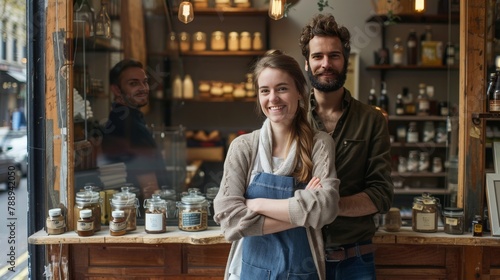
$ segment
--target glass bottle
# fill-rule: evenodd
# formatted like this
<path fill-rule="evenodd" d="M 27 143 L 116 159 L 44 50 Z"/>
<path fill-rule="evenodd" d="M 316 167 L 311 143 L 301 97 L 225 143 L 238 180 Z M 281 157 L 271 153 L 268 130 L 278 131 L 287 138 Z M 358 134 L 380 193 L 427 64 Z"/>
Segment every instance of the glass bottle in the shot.
<path fill-rule="evenodd" d="M 162 233 L 166 232 L 166 204 L 165 200 L 161 199 L 159 194 L 153 194 L 151 199 L 144 199 L 145 219 L 145 229 L 146 233 Z"/>
<path fill-rule="evenodd" d="M 259 32 L 254 32 L 253 36 L 252 45 L 252 49 L 255 50 L 261 50 L 263 49 L 263 45 L 261 33 Z"/>
<path fill-rule="evenodd" d="M 489 100 L 494 94 L 495 89 L 496 85 L 497 75 L 498 69 L 497 72 L 494 72 L 490 73 L 488 88 L 486 94 L 486 112 L 488 112 L 490 111 L 489 104 Z"/>
<path fill-rule="evenodd" d="M 378 105 L 380 108 L 384 110 L 389 114 L 389 98 L 387 94 L 386 83 L 382 81 L 382 85 L 381 94 L 379 98 Z"/>
<path fill-rule="evenodd" d="M 109 229 L 111 237 L 112 236 L 119 236 L 124 235 L 127 231 L 127 222 L 125 216 L 125 212 L 122 210 L 114 210 L 116 211 L 112 211 L 112 219 L 109 224 Z"/>
<path fill-rule="evenodd" d="M 431 41 L 433 40 L 432 31 L 432 27 L 430 25 L 426 25 L 425 27 L 425 31 L 424 32 L 421 36 L 421 42 L 426 41 Z"/>
<path fill-rule="evenodd" d="M 483 226 L 482 217 L 479 215 L 475 215 L 472 225 L 473 236 L 480 237 L 482 236 L 483 232 Z"/>
<path fill-rule="evenodd" d="M 424 123 L 423 130 L 423 142 L 434 142 L 435 138 L 435 127 L 433 122 L 431 121 L 427 121 Z"/>
<path fill-rule="evenodd" d="M 450 42 L 448 42 L 446 46 L 445 51 L 443 57 L 443 65 L 449 66 L 453 66 L 455 63 L 455 46 Z"/>
<path fill-rule="evenodd" d="M 111 21 L 107 11 L 107 2 L 105 1 L 101 1 L 101 8 L 98 14 L 97 15 L 95 23 L 95 35 L 101 37 L 107 38 L 111 38 Z"/>
<path fill-rule="evenodd" d="M 407 41 L 407 65 L 417 65 L 418 61 L 418 41 L 417 37 L 416 32 L 414 29 L 410 29 L 409 35 Z"/>
<path fill-rule="evenodd" d="M 74 30 L 75 37 L 80 38 L 86 38 L 94 36 L 94 11 L 92 7 L 87 0 L 76 0 L 74 6 L 74 21 L 75 25 Z"/>
<path fill-rule="evenodd" d="M 393 53 L 392 60 L 394 65 L 402 65 L 403 63 L 404 48 L 402 44 L 401 39 L 400 37 L 396 37 L 395 40 L 395 42 L 393 46 Z"/>
<path fill-rule="evenodd" d="M 404 115 L 405 113 L 403 99 L 402 94 L 398 94 L 397 97 L 395 105 L 395 114 L 398 115 Z"/>
<path fill-rule="evenodd" d="M 441 101 L 440 103 L 439 101 L 438 107 L 439 115 L 442 116 L 448 116 L 449 112 L 448 103 L 447 101 Z"/>
<path fill-rule="evenodd" d="M 404 86 L 402 93 L 404 106 L 405 108 L 404 110 L 406 115 L 415 115 L 416 113 L 416 106 L 414 102 L 413 95 L 413 94 L 409 92 L 409 88 L 405 87 Z"/>
<path fill-rule="evenodd" d="M 410 122 L 409 125 L 407 135 L 407 143 L 417 143 L 419 140 L 419 133 L 417 127 L 417 123 L 415 122 Z"/>
<path fill-rule="evenodd" d="M 377 98 L 376 93 L 374 88 L 371 88 L 370 91 L 368 99 L 368 105 L 375 106 L 377 106 Z"/>
<path fill-rule="evenodd" d="M 417 115 L 422 116 L 428 116 L 429 114 L 430 107 L 429 98 L 426 92 L 426 85 L 422 83 L 420 84 L 419 85 L 419 94 L 417 98 Z"/>
<path fill-rule="evenodd" d="M 428 172 L 429 170 L 430 165 L 429 154 L 428 152 L 420 152 L 420 154 L 418 166 L 418 171 L 421 172 Z"/>
<path fill-rule="evenodd" d="M 417 172 L 419 168 L 419 151 L 415 150 L 410 150 L 409 153 L 407 164 L 407 171 L 410 172 Z"/>
<path fill-rule="evenodd" d="M 194 98 L 194 87 L 192 79 L 190 75 L 188 74 L 186 74 L 184 78 L 182 87 L 183 91 L 183 98 L 187 99 L 191 99 Z"/>
<path fill-rule="evenodd" d="M 76 231 L 79 236 L 91 236 L 93 235 L 95 230 L 94 227 L 94 219 L 93 214 L 91 209 L 84 209 L 79 212 L 79 218 L 77 221 Z"/>

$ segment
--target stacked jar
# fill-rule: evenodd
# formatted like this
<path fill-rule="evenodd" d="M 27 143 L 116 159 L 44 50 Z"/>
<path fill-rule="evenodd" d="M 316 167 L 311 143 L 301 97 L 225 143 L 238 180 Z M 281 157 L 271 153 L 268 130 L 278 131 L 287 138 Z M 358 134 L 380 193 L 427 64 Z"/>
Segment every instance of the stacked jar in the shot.
<path fill-rule="evenodd" d="M 145 229 L 146 233 L 162 233 L 166 232 L 166 204 L 165 200 L 161 199 L 159 194 L 153 194 L 151 199 L 144 199 L 145 217 Z"/>
<path fill-rule="evenodd" d="M 126 222 L 126 230 L 131 231 L 136 230 L 137 226 L 137 209 L 139 206 L 139 201 L 135 193 L 131 192 L 133 185 L 127 184 L 121 188 L 121 192 L 115 193 L 110 200 L 111 211 L 115 211 L 120 210 L 124 211 L 124 215 Z"/>
<path fill-rule="evenodd" d="M 76 196 L 74 210 L 74 216 L 73 216 L 75 224 L 74 225 L 75 231 L 77 227 L 77 222 L 80 218 L 80 211 L 86 209 L 90 209 L 91 211 L 94 225 L 93 227 L 96 232 L 101 230 L 101 202 L 100 193 L 92 190 L 95 189 L 95 185 L 91 184 L 86 184 L 83 191 L 76 193 Z"/>
<path fill-rule="evenodd" d="M 412 227 L 413 231 L 420 232 L 427 232 L 425 233 L 437 232 L 438 224 L 438 215 L 439 199 L 435 198 L 429 193 L 425 192 L 421 197 L 415 197 L 414 200 L 412 210 Z"/>

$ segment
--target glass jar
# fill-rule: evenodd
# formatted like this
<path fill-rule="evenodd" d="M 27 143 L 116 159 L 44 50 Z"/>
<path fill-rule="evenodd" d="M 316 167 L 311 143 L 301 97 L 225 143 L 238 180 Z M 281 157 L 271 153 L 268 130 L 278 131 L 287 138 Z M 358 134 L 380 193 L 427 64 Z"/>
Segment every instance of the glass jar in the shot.
<path fill-rule="evenodd" d="M 90 209 L 82 209 L 79 213 L 79 218 L 77 221 L 76 230 L 78 235 L 81 236 L 91 236 L 93 235 L 95 231 L 94 226 L 94 222 L 95 218 L 93 216 L 92 210 Z"/>
<path fill-rule="evenodd" d="M 167 46 L 168 46 L 168 50 L 172 52 L 172 53 L 176 53 L 178 51 L 179 47 L 176 33 L 174 32 L 170 32 L 169 34 Z"/>
<path fill-rule="evenodd" d="M 472 222 L 472 228 L 473 236 L 477 237 L 481 237 L 483 233 L 483 225 L 482 218 L 480 215 L 476 215 L 475 214 L 474 219 Z"/>
<path fill-rule="evenodd" d="M 127 225 L 125 230 L 130 231 L 136 230 L 137 226 L 137 217 L 138 213 L 137 210 L 139 206 L 139 201 L 135 193 L 131 192 L 134 188 L 132 184 L 127 184 L 121 188 L 121 192 L 115 193 L 110 200 L 111 211 L 117 211 L 119 210 L 124 211 L 124 215 Z"/>
<path fill-rule="evenodd" d="M 231 51 L 238 51 L 239 49 L 239 36 L 238 32 L 230 32 L 228 36 L 228 50 Z"/>
<path fill-rule="evenodd" d="M 179 35 L 179 39 L 180 51 L 183 52 L 188 52 L 190 49 L 190 38 L 188 33 L 186 32 L 181 32 Z"/>
<path fill-rule="evenodd" d="M 127 223 L 125 215 L 125 212 L 122 210 L 114 210 L 116 211 L 112 211 L 112 218 L 110 222 L 109 227 L 110 235 L 113 236 L 119 236 L 124 235 L 127 231 Z"/>
<path fill-rule="evenodd" d="M 226 49 L 225 34 L 224 32 L 220 31 L 216 31 L 212 33 L 211 40 L 211 49 L 215 51 L 222 51 Z"/>
<path fill-rule="evenodd" d="M 429 153 L 427 152 L 420 152 L 420 154 L 418 166 L 418 171 L 421 172 L 428 172 L 429 170 L 430 164 Z"/>
<path fill-rule="evenodd" d="M 444 208 L 443 214 L 444 222 L 444 232 L 450 234 L 460 235 L 464 233 L 464 213 L 462 208 L 446 207 L 448 208 Z"/>
<path fill-rule="evenodd" d="M 253 50 L 261 50 L 263 49 L 263 45 L 261 33 L 259 32 L 254 32 L 253 37 L 252 46 Z"/>
<path fill-rule="evenodd" d="M 246 50 L 244 51 L 251 50 L 252 46 L 252 41 L 251 36 L 249 32 L 243 31 L 245 32 L 241 32 L 240 37 L 240 50 Z"/>
<path fill-rule="evenodd" d="M 442 161 L 440 157 L 434 157 L 433 160 L 432 172 L 435 173 L 439 173 L 443 171 L 443 166 Z"/>
<path fill-rule="evenodd" d="M 208 211 L 209 204 L 204 196 L 195 191 L 190 191 L 189 194 L 182 197 L 180 202 L 177 202 L 178 212 L 178 226 L 180 230 L 187 231 L 199 231 L 206 230 L 208 226 Z"/>
<path fill-rule="evenodd" d="M 99 192 L 93 191 L 96 187 L 95 185 L 89 183 L 84 186 L 84 190 L 76 193 L 75 203 L 74 210 L 74 216 L 73 216 L 75 224 L 75 231 L 77 228 L 77 222 L 80 218 L 80 211 L 86 209 L 90 209 L 93 216 L 93 221 L 94 225 L 93 228 L 96 232 L 101 230 L 101 206 L 102 200 L 101 200 Z"/>
<path fill-rule="evenodd" d="M 431 194 L 426 192 L 420 197 L 415 197 L 413 202 L 412 213 L 412 230 L 416 232 L 420 232 L 429 233 L 437 232 L 438 224 L 438 214 L 439 200 L 431 196 Z"/>
<path fill-rule="evenodd" d="M 214 214 L 213 201 L 218 193 L 220 188 L 218 187 L 211 187 L 206 190 L 206 197 L 209 204 L 209 213 L 207 214 L 211 215 L 213 212 Z"/>
<path fill-rule="evenodd" d="M 65 220 L 63 215 L 62 214 L 61 208 L 53 208 L 48 211 L 48 216 L 46 220 L 46 230 L 48 235 L 56 235 L 61 234 L 65 232 Z"/>
<path fill-rule="evenodd" d="M 396 232 L 400 230 L 401 226 L 401 214 L 399 208 L 391 207 L 389 211 L 385 214 L 384 221 L 384 226 L 386 231 L 391 232 Z"/>
<path fill-rule="evenodd" d="M 409 125 L 407 133 L 407 143 L 417 143 L 419 140 L 419 134 L 416 122 L 410 122 Z"/>
<path fill-rule="evenodd" d="M 193 34 L 192 41 L 192 47 L 193 51 L 205 51 L 206 49 L 206 34 L 203 32 L 196 32 Z"/>
<path fill-rule="evenodd" d="M 166 232 L 166 204 L 165 200 L 161 199 L 159 194 L 153 194 L 151 199 L 144 199 L 145 217 L 145 229 L 146 233 L 162 233 Z"/>
<path fill-rule="evenodd" d="M 434 123 L 431 121 L 427 121 L 424 123 L 423 132 L 423 142 L 434 142 L 436 133 L 435 134 L 435 130 Z"/>
<path fill-rule="evenodd" d="M 417 172 L 419 168 L 419 151 L 417 150 L 411 150 L 410 152 L 409 150 L 409 155 L 407 163 L 407 172 Z"/>
<path fill-rule="evenodd" d="M 175 218 L 176 206 L 176 190 L 172 189 L 165 188 L 160 191 L 160 198 L 165 200 L 166 204 L 166 218 L 168 219 Z"/>

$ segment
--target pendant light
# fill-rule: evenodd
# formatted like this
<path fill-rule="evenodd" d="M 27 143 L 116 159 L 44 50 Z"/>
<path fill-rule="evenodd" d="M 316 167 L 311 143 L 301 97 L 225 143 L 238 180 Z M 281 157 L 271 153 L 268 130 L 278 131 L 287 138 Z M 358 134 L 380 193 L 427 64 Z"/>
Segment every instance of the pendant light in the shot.
<path fill-rule="evenodd" d="M 194 20 L 194 15 L 193 6 L 190 1 L 184 1 L 180 3 L 179 8 L 178 15 L 178 19 L 182 22 L 186 24 Z"/>
<path fill-rule="evenodd" d="M 270 0 L 269 7 L 269 11 L 268 13 L 269 17 L 275 20 L 279 20 L 279 19 L 283 18 L 283 17 L 285 13 L 285 6 L 286 0 Z"/>

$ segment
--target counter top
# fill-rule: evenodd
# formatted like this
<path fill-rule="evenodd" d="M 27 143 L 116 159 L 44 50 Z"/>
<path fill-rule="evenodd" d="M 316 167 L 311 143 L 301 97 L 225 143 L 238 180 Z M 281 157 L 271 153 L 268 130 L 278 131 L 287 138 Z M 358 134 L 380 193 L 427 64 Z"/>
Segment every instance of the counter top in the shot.
<path fill-rule="evenodd" d="M 182 231 L 174 226 L 167 226 L 167 232 L 159 234 L 149 234 L 145 232 L 143 226 L 138 226 L 136 230 L 128 233 L 122 236 L 110 236 L 108 227 L 103 226 L 101 230 L 92 236 L 86 237 L 80 237 L 73 231 L 58 235 L 49 235 L 43 230 L 39 231 L 28 238 L 28 242 L 35 245 L 54 244 L 75 244 L 124 243 L 149 244 L 180 243 L 200 245 L 206 245 L 224 243 L 231 243 L 226 241 L 219 227 L 209 227 L 206 231 L 190 232 Z M 483 237 L 473 237 L 471 233 L 465 233 L 462 235 L 452 235 L 444 233 L 441 228 L 437 233 L 420 233 L 412 231 L 411 227 L 404 227 L 398 232 L 388 232 L 382 229 L 377 232 L 373 240 L 375 244 L 406 244 L 413 245 L 428 244 L 447 245 L 470 246 L 500 246 L 500 237 L 493 237 L 486 233 Z"/>

